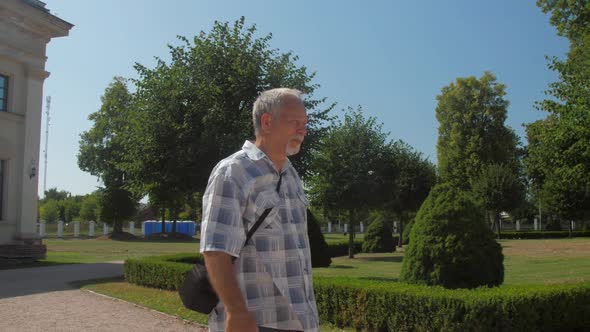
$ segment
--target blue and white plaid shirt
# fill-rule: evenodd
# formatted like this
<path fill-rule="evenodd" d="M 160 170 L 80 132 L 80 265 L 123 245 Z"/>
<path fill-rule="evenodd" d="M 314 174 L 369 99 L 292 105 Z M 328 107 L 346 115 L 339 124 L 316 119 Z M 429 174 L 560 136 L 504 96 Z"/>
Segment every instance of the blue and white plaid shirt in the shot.
<path fill-rule="evenodd" d="M 234 263 L 236 277 L 250 313 L 260 326 L 278 329 L 305 331 L 319 331 L 319 319 L 313 290 L 310 246 L 307 234 L 307 220 L 306 209 L 308 204 L 300 178 L 288 159 L 279 174 L 270 159 L 250 141 L 246 141 L 241 150 L 218 163 L 211 175 L 203 199 L 203 221 L 201 231 L 200 252 L 219 251 L 238 257 Z M 225 331 L 226 315 L 224 305 L 220 302 L 209 316 L 209 331 Z M 246 234 L 266 209 L 273 208 L 245 248 Z M 282 185 L 276 190 L 280 175 Z"/>

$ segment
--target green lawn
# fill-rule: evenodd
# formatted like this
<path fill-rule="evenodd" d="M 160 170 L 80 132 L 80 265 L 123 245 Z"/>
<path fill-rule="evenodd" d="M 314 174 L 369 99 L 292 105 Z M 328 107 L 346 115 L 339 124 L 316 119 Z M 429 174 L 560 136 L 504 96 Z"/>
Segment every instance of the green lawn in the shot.
<path fill-rule="evenodd" d="M 508 285 L 529 284 L 547 284 L 569 282 L 584 282 L 590 281 L 590 259 L 583 257 L 535 258 L 519 256 L 510 256 L 505 258 L 504 264 L 505 268 L 505 279 L 504 284 Z M 366 279 L 375 279 L 391 281 L 397 281 L 401 271 L 403 254 L 398 253 L 390 254 L 357 254 L 354 259 L 343 257 L 333 258 L 331 266 L 327 268 L 315 268 L 313 272 L 314 276 L 332 277 L 343 276 Z"/>
<path fill-rule="evenodd" d="M 590 238 L 576 238 L 572 239 L 522 240 L 501 240 L 505 255 L 505 284 L 549 284 L 563 282 L 577 282 L 590 281 Z M 124 260 L 130 257 L 136 257 L 186 252 L 199 252 L 199 245 L 197 241 L 189 243 L 171 242 L 131 242 L 93 239 L 47 239 L 43 241 L 48 247 L 47 259 L 34 265 L 49 265 L 69 263 L 88 263 L 119 260 Z M 353 260 L 343 257 L 335 257 L 330 268 L 314 268 L 314 275 L 327 277 L 338 276 L 348 276 L 358 278 L 368 278 L 394 281 L 398 279 L 401 269 L 403 253 L 399 252 L 388 254 L 357 254 Z M 327 234 L 327 241 L 342 241 L 346 238 L 341 234 Z"/>
<path fill-rule="evenodd" d="M 324 234 L 324 239 L 325 237 L 326 242 L 330 243 L 348 241 L 349 238 L 347 234 L 346 236 L 341 233 L 332 233 L 330 234 Z M 355 234 L 355 239 L 360 240 L 364 239 L 364 233 L 362 234 Z"/>
<path fill-rule="evenodd" d="M 43 242 L 47 245 L 48 251 L 46 261 L 59 261 L 69 263 L 88 263 L 119 260 L 124 260 L 130 257 L 136 257 L 167 254 L 183 252 L 199 252 L 199 244 L 196 240 L 193 242 L 179 242 L 137 241 L 121 241 L 90 239 L 45 239 Z"/>

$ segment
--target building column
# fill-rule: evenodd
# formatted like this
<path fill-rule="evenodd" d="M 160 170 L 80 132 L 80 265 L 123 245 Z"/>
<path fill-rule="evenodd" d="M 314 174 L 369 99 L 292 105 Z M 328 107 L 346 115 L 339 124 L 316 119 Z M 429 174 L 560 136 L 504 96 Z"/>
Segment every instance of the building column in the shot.
<path fill-rule="evenodd" d="M 45 78 L 49 76 L 49 73 L 41 69 L 36 69 L 28 67 L 25 71 L 26 75 L 25 94 L 26 96 L 24 130 L 22 138 L 22 159 L 20 162 L 22 166 L 20 183 L 22 189 L 20 197 L 20 213 L 17 217 L 17 223 L 15 239 L 25 240 L 38 238 L 35 229 L 37 217 L 37 200 L 39 172 L 39 159 L 38 161 L 40 146 L 41 122 L 43 91 L 43 82 Z"/>

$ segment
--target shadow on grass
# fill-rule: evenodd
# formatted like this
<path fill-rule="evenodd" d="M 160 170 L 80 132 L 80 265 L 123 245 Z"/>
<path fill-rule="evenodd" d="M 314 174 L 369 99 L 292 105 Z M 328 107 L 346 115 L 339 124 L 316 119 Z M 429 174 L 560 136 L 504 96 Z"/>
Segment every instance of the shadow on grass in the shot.
<path fill-rule="evenodd" d="M 355 267 L 346 265 L 331 265 L 330 268 L 343 269 L 355 269 Z"/>
<path fill-rule="evenodd" d="M 358 279 L 367 280 L 378 281 L 395 282 L 399 282 L 399 278 L 395 278 L 377 277 L 361 277 Z"/>
<path fill-rule="evenodd" d="M 357 259 L 367 261 L 374 262 L 402 262 L 403 258 L 402 256 L 394 256 L 392 257 L 361 257 Z"/>
<path fill-rule="evenodd" d="M 79 289 L 87 285 L 92 285 L 108 283 L 119 282 L 125 282 L 125 280 L 123 276 L 118 276 L 120 277 L 105 278 L 93 279 L 76 281 L 68 283 L 71 286 Z"/>
<path fill-rule="evenodd" d="M 45 261 L 23 262 L 12 262 L 8 263 L 3 260 L 0 264 L 0 270 L 5 270 L 20 269 L 29 268 L 42 267 L 51 266 L 64 265 L 79 264 L 83 264 L 76 262 L 65 262 Z"/>

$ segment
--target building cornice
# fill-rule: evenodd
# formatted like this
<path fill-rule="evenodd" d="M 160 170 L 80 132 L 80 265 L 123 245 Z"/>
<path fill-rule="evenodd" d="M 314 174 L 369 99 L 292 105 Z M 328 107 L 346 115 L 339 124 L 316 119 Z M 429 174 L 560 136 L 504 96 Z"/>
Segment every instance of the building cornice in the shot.
<path fill-rule="evenodd" d="M 51 38 L 67 36 L 73 25 L 51 14 L 47 11 L 35 7 L 21 0 L 4 0 L 0 2 L 0 20 L 7 21 L 22 30 L 44 39 L 48 42 Z"/>

